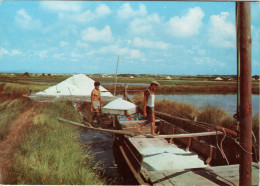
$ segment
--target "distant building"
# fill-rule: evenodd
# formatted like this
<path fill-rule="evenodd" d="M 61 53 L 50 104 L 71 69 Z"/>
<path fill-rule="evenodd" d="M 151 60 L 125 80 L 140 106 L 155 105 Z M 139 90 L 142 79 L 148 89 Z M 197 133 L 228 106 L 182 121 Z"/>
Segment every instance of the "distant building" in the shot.
<path fill-rule="evenodd" d="M 222 81 L 223 79 L 219 77 L 218 77 L 214 80 L 218 81 Z"/>
<path fill-rule="evenodd" d="M 132 79 L 135 77 L 131 76 L 129 77 Z"/>
<path fill-rule="evenodd" d="M 167 77 L 165 78 L 167 79 L 173 79 L 169 76 Z"/>

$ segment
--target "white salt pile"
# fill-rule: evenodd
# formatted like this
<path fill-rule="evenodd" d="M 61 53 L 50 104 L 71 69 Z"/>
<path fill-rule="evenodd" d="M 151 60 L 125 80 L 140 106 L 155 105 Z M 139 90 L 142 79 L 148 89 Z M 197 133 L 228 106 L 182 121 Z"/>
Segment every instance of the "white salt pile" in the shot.
<path fill-rule="evenodd" d="M 116 114 L 123 115 L 130 115 L 136 112 L 136 105 L 128 101 L 121 99 L 123 98 L 119 98 L 117 99 L 112 101 L 106 105 L 102 108 L 102 113 Z"/>
<path fill-rule="evenodd" d="M 34 95 L 43 96 L 90 96 L 92 91 L 94 88 L 94 82 L 96 82 L 92 79 L 83 74 L 77 74 L 79 75 L 75 75 L 65 80 L 58 84 L 48 88 L 45 90 L 37 93 Z M 113 97 L 113 95 L 104 88 L 105 87 L 100 86 L 101 96 L 104 96 Z M 108 92 L 101 92 L 103 91 L 107 91 Z"/>

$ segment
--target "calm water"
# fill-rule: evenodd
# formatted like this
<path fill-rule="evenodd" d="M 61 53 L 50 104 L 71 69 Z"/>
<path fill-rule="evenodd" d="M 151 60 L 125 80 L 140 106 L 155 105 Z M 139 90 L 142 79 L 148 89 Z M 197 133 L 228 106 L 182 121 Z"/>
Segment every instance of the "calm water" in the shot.
<path fill-rule="evenodd" d="M 187 95 L 156 95 L 156 99 L 165 99 L 170 100 L 177 101 L 194 105 L 195 107 L 202 108 L 208 105 L 221 108 L 226 111 L 232 115 L 236 113 L 237 98 L 236 94 L 229 94 L 225 95 L 219 94 L 203 94 L 205 95 L 197 94 L 191 94 Z M 255 114 L 259 113 L 259 95 L 252 95 L 252 113 Z"/>
<path fill-rule="evenodd" d="M 149 83 L 127 83 L 127 85 L 131 85 L 142 86 L 149 86 Z M 115 85 L 115 83 L 107 82 L 101 82 L 101 85 Z M 124 83 L 117 82 L 117 86 L 118 85 L 124 86 L 126 84 Z"/>

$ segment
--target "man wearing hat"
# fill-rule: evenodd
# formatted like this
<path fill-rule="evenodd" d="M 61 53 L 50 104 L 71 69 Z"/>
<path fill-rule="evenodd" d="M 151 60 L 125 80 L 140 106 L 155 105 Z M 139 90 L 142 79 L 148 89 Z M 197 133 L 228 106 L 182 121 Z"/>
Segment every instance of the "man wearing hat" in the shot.
<path fill-rule="evenodd" d="M 146 125 L 146 124 L 151 123 L 151 134 L 154 135 L 158 135 L 155 132 L 155 116 L 154 112 L 155 98 L 155 94 L 154 92 L 160 84 L 158 82 L 154 81 L 153 80 L 150 84 L 149 88 L 145 90 L 144 95 L 144 114 L 143 112 L 144 117 L 147 117 L 147 121 L 146 121 L 138 126 L 138 132 L 141 133 L 141 128 Z"/>

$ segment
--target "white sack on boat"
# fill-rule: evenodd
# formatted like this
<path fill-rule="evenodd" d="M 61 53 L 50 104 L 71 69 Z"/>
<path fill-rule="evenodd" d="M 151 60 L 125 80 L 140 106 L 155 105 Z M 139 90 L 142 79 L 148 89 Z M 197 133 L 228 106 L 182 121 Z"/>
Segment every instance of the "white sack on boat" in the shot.
<path fill-rule="evenodd" d="M 126 115 L 124 114 L 130 115 L 136 112 L 136 105 L 128 101 L 121 99 L 123 98 L 119 98 L 117 99 L 112 101 L 106 105 L 102 108 L 102 113 L 117 114 L 122 115 Z"/>
<path fill-rule="evenodd" d="M 145 165 L 147 169 L 151 169 L 159 171 L 160 170 L 172 170 L 181 169 L 196 168 L 200 168 L 208 166 L 204 164 L 203 160 L 201 160 L 198 156 L 198 155 L 188 151 L 183 151 L 185 150 L 176 147 L 176 148 L 170 147 L 172 148 L 168 148 L 162 147 L 163 148 L 153 147 L 148 147 L 143 149 L 142 148 L 141 154 L 144 156 L 143 161 L 144 167 Z"/>
<path fill-rule="evenodd" d="M 94 82 L 96 82 L 92 79 L 83 74 L 77 74 L 79 75 L 75 75 L 65 80 L 58 84 L 48 88 L 45 90 L 37 93 L 34 95 L 45 96 L 91 96 L 91 93 L 94 88 Z M 103 92 L 101 91 L 106 91 L 108 90 L 101 86 L 100 85 L 101 95 L 102 96 L 114 97 L 113 96 L 110 92 Z"/>

